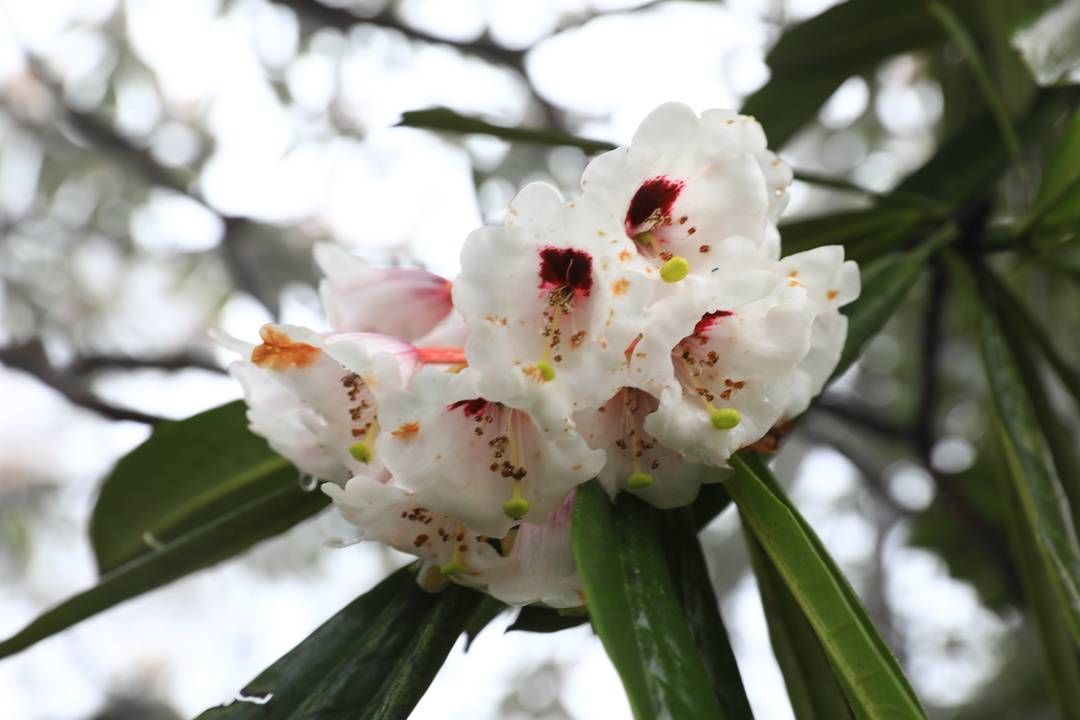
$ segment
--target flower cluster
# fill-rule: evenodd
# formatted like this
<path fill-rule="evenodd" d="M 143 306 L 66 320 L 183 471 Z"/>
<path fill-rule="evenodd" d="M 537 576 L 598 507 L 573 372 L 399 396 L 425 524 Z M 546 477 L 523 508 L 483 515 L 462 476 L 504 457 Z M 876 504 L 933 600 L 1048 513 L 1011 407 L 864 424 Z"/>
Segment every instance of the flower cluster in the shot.
<path fill-rule="evenodd" d="M 372 269 L 334 246 L 320 246 L 315 256 L 326 277 L 321 290 L 334 333 L 322 334 L 295 326 L 265 326 L 260 344 L 231 369 L 245 387 L 251 426 L 304 472 L 327 481 L 323 488 L 366 539 L 382 542 L 425 560 L 422 581 L 442 577 L 483 589 L 507 603 L 543 602 L 559 608 L 583 603 L 569 540 L 569 519 L 575 486 L 597 477 L 609 493 L 629 491 L 662 508 L 686 505 L 736 450 L 757 443 L 775 427 L 803 411 L 834 370 L 847 332 L 839 308 L 859 295 L 859 271 L 839 247 L 824 247 L 781 259 L 777 220 L 787 201 L 792 172 L 768 149 L 762 127 L 752 118 L 717 109 L 699 116 L 681 104 L 666 104 L 647 116 L 629 146 L 600 155 L 585 168 L 580 196 L 566 202 L 550 185 L 529 184 L 513 200 L 503 226 L 476 229 L 464 242 L 461 275 L 452 283 L 420 269 Z"/>

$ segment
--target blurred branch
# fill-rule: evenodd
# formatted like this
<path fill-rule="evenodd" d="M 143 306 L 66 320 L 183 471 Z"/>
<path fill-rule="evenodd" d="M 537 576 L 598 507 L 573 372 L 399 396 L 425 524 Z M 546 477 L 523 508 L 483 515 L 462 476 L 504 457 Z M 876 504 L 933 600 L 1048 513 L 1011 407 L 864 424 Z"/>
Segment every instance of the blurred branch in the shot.
<path fill-rule="evenodd" d="M 105 159 L 118 164 L 125 170 L 132 171 L 150 184 L 181 194 L 198 203 L 222 220 L 224 229 L 221 245 L 222 257 L 236 287 L 258 299 L 276 319 L 278 313 L 277 297 L 265 297 L 257 280 L 257 273 L 245 259 L 238 246 L 244 233 L 255 227 L 273 227 L 247 218 L 225 215 L 210 205 L 203 196 L 192 188 L 188 178 L 161 165 L 148 151 L 120 133 L 110 121 L 97 112 L 85 112 L 72 108 L 64 102 L 62 90 L 41 62 L 31 56 L 29 62 L 32 74 L 51 95 L 52 104 L 61 121 L 67 124 L 89 145 L 91 150 Z M 20 113 L 17 107 L 11 109 L 14 118 L 26 125 L 33 121 Z M 46 131 L 38 125 L 34 127 L 40 133 Z"/>
<path fill-rule="evenodd" d="M 92 411 L 103 417 L 113 420 L 124 420 L 153 425 L 163 422 L 165 418 L 114 405 L 103 400 L 71 378 L 57 370 L 50 362 L 43 346 L 38 339 L 27 343 L 0 348 L 0 363 L 27 373 L 58 392 L 73 404 Z"/>
<path fill-rule="evenodd" d="M 178 354 L 160 357 L 145 358 L 126 356 L 96 355 L 86 355 L 78 357 L 65 370 L 76 375 L 84 375 L 100 371 L 115 370 L 134 370 L 145 369 L 169 371 L 188 369 L 196 369 L 219 373 L 226 373 L 224 369 L 211 360 L 192 354 Z"/>
<path fill-rule="evenodd" d="M 920 373 L 922 380 L 913 430 L 916 450 L 924 463 L 929 467 L 935 439 L 936 411 L 939 388 L 937 369 L 942 346 L 943 315 L 945 307 L 946 285 L 946 275 L 939 261 L 935 261 L 930 268 L 930 284 L 927 304 L 924 314 L 922 327 Z"/>
<path fill-rule="evenodd" d="M 347 32 L 355 26 L 363 24 L 399 32 L 414 41 L 451 47 L 463 53 L 515 71 L 522 77 L 532 97 L 540 108 L 547 126 L 557 128 L 562 127 L 559 110 L 542 96 L 532 84 L 526 65 L 527 48 L 523 50 L 508 48 L 497 44 L 485 34 L 475 40 L 461 41 L 432 34 L 403 22 L 394 11 L 392 2 L 383 11 L 371 16 L 359 15 L 344 7 L 331 6 L 315 0 L 271 0 L 290 8 L 301 18 L 306 18 L 321 26 L 332 27 Z"/>
<path fill-rule="evenodd" d="M 862 405 L 850 402 L 838 400 L 827 395 L 818 398 L 812 406 L 813 409 L 842 420 L 849 424 L 869 431 L 884 439 L 912 444 L 912 429 L 884 418 Z"/>
<path fill-rule="evenodd" d="M 392 3 L 375 15 L 367 16 L 359 15 L 344 7 L 327 5 L 317 0 L 272 0 L 277 3 L 289 7 L 301 18 L 307 18 L 320 25 L 335 28 L 347 32 L 357 25 L 364 24 L 399 32 L 412 40 L 451 47 L 489 62 L 510 67 L 524 73 L 526 50 L 515 50 L 498 45 L 485 36 L 469 41 L 461 41 L 432 34 L 403 22 L 394 12 Z"/>

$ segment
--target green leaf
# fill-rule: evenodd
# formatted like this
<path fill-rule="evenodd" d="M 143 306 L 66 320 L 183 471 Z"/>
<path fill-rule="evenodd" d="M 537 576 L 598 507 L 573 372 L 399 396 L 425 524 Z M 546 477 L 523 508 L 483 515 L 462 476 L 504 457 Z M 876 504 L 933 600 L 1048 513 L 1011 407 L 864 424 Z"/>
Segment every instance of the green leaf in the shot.
<path fill-rule="evenodd" d="M 303 491 L 295 481 L 295 470 L 288 469 L 280 471 L 291 480 L 280 487 L 218 516 L 213 520 L 162 543 L 149 553 L 143 554 L 103 575 L 95 586 L 46 611 L 17 634 L 0 643 L 0 658 L 13 654 L 77 623 L 124 601 L 230 557 L 266 538 L 279 534 L 325 507 L 329 501 L 323 493 Z"/>
<path fill-rule="evenodd" d="M 1009 165 L 1009 156 L 1001 142 L 998 125 L 991 113 L 982 113 L 945 141 L 931 159 L 904 180 L 898 187 L 899 191 L 932 197 L 957 205 L 988 191 Z M 1045 135 L 1064 109 L 1074 107 L 1076 101 L 1067 90 L 1042 90 L 1027 113 L 1018 123 L 1017 132 L 1022 144 L 1034 142 Z"/>
<path fill-rule="evenodd" d="M 682 608 L 695 643 L 720 704 L 727 710 L 727 717 L 753 720 L 752 712 L 723 620 L 698 535 L 693 511 L 690 507 L 662 513 L 668 564 Z"/>
<path fill-rule="evenodd" d="M 1080 643 L 1080 550 L 1067 498 L 1048 455 L 1048 451 L 1015 358 L 1005 339 L 999 319 L 988 309 L 983 308 L 979 316 L 980 341 L 989 388 L 996 414 L 1003 452 L 1012 482 L 1028 524 L 1036 530 L 1036 542 L 1065 613 L 1074 639 Z"/>
<path fill-rule="evenodd" d="M 1020 155 L 1020 144 L 1005 104 L 988 72 L 972 37 L 958 16 L 946 5 L 936 0 L 931 0 L 927 5 L 928 11 L 935 19 L 964 57 L 972 73 L 998 128 L 1012 162 L 1022 170 Z"/>
<path fill-rule="evenodd" d="M 815 217 L 785 224 L 780 227 L 784 254 L 789 255 L 822 246 L 838 244 L 844 246 L 846 257 L 862 263 L 876 259 L 889 252 L 903 249 L 903 245 L 930 217 L 926 208 L 895 206 L 845 211 L 820 217 Z"/>
<path fill-rule="evenodd" d="M 565 133 L 539 129 L 521 128 L 498 125 L 459 114 L 444 107 L 405 112 L 397 125 L 401 126 L 461 133 L 473 133 L 490 135 L 510 141 L 553 146 L 568 146 L 577 147 L 588 153 L 597 153 L 612 149 L 616 146 L 609 142 L 579 138 Z"/>
<path fill-rule="evenodd" d="M 862 271 L 862 292 L 857 300 L 845 307 L 843 311 L 849 322 L 847 339 L 837 367 L 833 374 L 834 379 L 843 374 L 859 356 L 867 342 L 879 332 L 897 309 L 919 277 L 930 257 L 941 247 L 955 237 L 955 227 L 950 224 L 942 227 L 915 249 L 883 258 Z"/>
<path fill-rule="evenodd" d="M 90 520 L 90 536 L 100 573 L 104 574 L 136 558 L 151 552 L 153 544 L 165 543 L 203 525 L 235 507 L 297 482 L 298 473 L 285 459 L 273 452 L 264 439 L 249 431 L 243 401 L 236 401 L 176 422 L 166 422 L 155 428 L 151 437 L 121 460 L 104 482 Z"/>
<path fill-rule="evenodd" d="M 1002 327 L 1017 364 L 1017 368 L 1029 395 L 1034 413 L 1043 432 L 1056 469 L 1070 503 L 1074 525 L 1080 522 L 1080 460 L 1077 456 L 1074 429 L 1059 416 L 1033 351 L 1037 349 L 1074 397 L 1076 402 L 1080 404 L 1080 375 L 1060 354 L 1046 331 L 1029 312 L 1020 298 L 1015 295 L 993 271 L 986 270 L 979 275 L 985 289 L 1002 321 Z"/>
<path fill-rule="evenodd" d="M 538 633 L 551 633 L 578 626 L 590 621 L 587 613 L 571 613 L 537 605 L 529 605 L 522 608 L 514 622 L 507 628 L 507 632 L 514 631 L 520 631 Z"/>
<path fill-rule="evenodd" d="M 693 518 L 699 531 L 703 529 L 715 518 L 730 506 L 731 501 L 721 482 L 702 484 L 697 497 L 691 506 L 693 511 Z M 713 474 L 718 478 L 731 470 L 715 469 Z"/>
<path fill-rule="evenodd" d="M 940 29 L 926 13 L 922 3 L 915 0 L 896 0 L 886 3 L 875 0 L 849 0 L 787 30 L 765 58 L 771 73 L 770 82 L 747 99 L 742 112 L 755 116 L 766 129 L 771 145 L 779 148 L 815 116 L 818 110 L 844 80 L 872 70 L 877 63 L 894 54 L 935 45 L 943 39 Z"/>
<path fill-rule="evenodd" d="M 1022 223 L 1023 228 L 1060 226 L 1078 222 L 1080 218 L 1080 109 L 1070 117 L 1060 142 L 1048 157 L 1034 206 L 1030 214 Z"/>
<path fill-rule="evenodd" d="M 730 459 L 736 474 L 727 481 L 728 492 L 774 568 L 796 600 L 821 643 L 854 712 L 860 718 L 926 718 L 915 694 L 894 657 L 880 637 L 851 587 L 810 527 L 786 497 L 769 470 L 756 454 L 738 453 Z"/>
<path fill-rule="evenodd" d="M 453 584 L 438 595 L 421 591 L 409 569 L 401 569 L 339 612 L 302 642 L 259 675 L 240 692 L 242 696 L 268 700 L 262 704 L 239 702 L 209 709 L 198 720 L 334 720 L 398 720 L 407 717 L 421 697 L 485 596 Z"/>
<path fill-rule="evenodd" d="M 729 717 L 719 705 L 681 609 L 664 558 L 663 546 L 655 522 L 654 510 L 628 493 L 622 493 L 614 506 L 595 480 L 578 487 L 572 522 L 572 545 L 582 579 L 593 625 L 622 680 L 636 718 L 646 720 L 657 718 L 706 719 Z"/>
<path fill-rule="evenodd" d="M 1035 540 L 1036 532 L 1020 509 L 1022 503 L 1008 480 L 1001 483 L 1002 505 L 1006 512 L 1009 541 L 1025 594 L 1036 624 L 1046 658 L 1046 674 L 1062 717 L 1071 720 L 1080 720 L 1080 662 L 1067 619 L 1055 594 L 1052 581 L 1040 556 L 1040 551 Z M 1002 428 L 996 427 L 999 437 L 1004 435 Z M 995 417 L 994 424 L 999 427 L 999 422 Z"/>
<path fill-rule="evenodd" d="M 750 532 L 746 532 L 747 545 L 762 601 L 774 653 L 782 671 L 790 700 L 797 720 L 842 720 L 853 717 L 842 690 L 836 679 L 821 644 L 794 597 L 765 555 L 761 545 Z"/>

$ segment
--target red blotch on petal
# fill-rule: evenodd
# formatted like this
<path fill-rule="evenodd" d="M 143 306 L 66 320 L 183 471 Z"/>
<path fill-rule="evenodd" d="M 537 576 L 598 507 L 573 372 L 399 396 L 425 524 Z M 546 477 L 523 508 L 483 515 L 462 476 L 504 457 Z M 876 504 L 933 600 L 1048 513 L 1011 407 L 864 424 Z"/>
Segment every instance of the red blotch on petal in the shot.
<path fill-rule="evenodd" d="M 733 311 L 721 310 L 711 312 L 705 313 L 695 326 L 692 335 L 695 336 L 706 336 L 713 326 L 719 319 L 734 315 Z"/>
<path fill-rule="evenodd" d="M 540 268 L 539 273 L 541 281 L 539 287 L 544 290 L 569 289 L 576 296 L 588 296 L 593 285 L 592 266 L 592 258 L 590 254 L 581 250 L 570 248 L 545 247 L 540 250 Z"/>
<path fill-rule="evenodd" d="M 662 176 L 646 180 L 639 188 L 631 199 L 625 220 L 626 230 L 631 236 L 639 232 L 639 228 L 656 215 L 660 217 L 669 217 L 675 202 L 685 185 L 684 181 L 678 181 Z"/>
<path fill-rule="evenodd" d="M 477 417 L 483 414 L 488 404 L 487 400 L 483 398 L 475 398 L 473 399 L 463 400 L 455 402 L 447 406 L 447 410 L 451 410 L 461 409 L 466 416 L 473 417 Z"/>

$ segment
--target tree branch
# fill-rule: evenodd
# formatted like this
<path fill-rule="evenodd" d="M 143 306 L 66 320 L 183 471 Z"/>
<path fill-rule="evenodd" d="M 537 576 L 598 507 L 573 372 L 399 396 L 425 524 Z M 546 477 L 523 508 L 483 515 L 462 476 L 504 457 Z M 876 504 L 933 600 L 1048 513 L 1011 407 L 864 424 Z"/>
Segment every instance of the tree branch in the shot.
<path fill-rule="evenodd" d="M 291 9 L 302 19 L 307 19 L 320 26 L 332 27 L 346 32 L 361 24 L 399 32 L 413 41 L 450 47 L 460 52 L 515 71 L 522 77 L 544 118 L 544 125 L 560 129 L 563 125 L 560 110 L 540 95 L 532 83 L 527 70 L 526 57 L 529 51 L 509 48 L 499 45 L 485 34 L 475 40 L 461 41 L 435 35 L 407 24 L 395 14 L 392 3 L 376 15 L 368 16 L 359 15 L 346 8 L 331 6 L 315 0 L 271 0 Z"/>
<path fill-rule="evenodd" d="M 832 416 L 847 423 L 869 431 L 887 440 L 901 442 L 907 444 L 913 444 L 913 433 L 910 428 L 882 417 L 862 405 L 846 401 L 839 400 L 826 395 L 817 399 L 810 408 Z"/>
<path fill-rule="evenodd" d="M 28 343 L 0 348 L 0 362 L 9 367 L 20 370 L 33 376 L 59 393 L 74 405 L 90 410 L 107 419 L 129 421 L 152 425 L 165 421 L 162 417 L 114 405 L 103 400 L 67 376 L 57 370 L 50 362 L 42 344 L 38 339 Z"/>
<path fill-rule="evenodd" d="M 169 371 L 175 371 L 189 368 L 224 374 L 226 372 L 221 366 L 209 359 L 197 355 L 183 353 L 173 355 L 149 358 L 135 357 L 123 355 L 85 355 L 77 357 L 65 370 L 73 375 L 85 375 L 100 371 L 115 370 L 134 370 L 145 369 Z"/>
<path fill-rule="evenodd" d="M 236 287 L 258 299 L 276 320 L 279 309 L 276 297 L 265 297 L 257 281 L 257 274 L 243 261 L 243 253 L 239 251 L 240 239 L 249 229 L 272 226 L 246 218 L 227 215 L 212 207 L 203 196 L 191 188 L 191 178 L 162 166 L 149 152 L 118 132 L 112 124 L 98 113 L 79 111 L 67 105 L 57 83 L 49 74 L 41 62 L 30 56 L 29 63 L 33 75 L 52 96 L 53 105 L 60 116 L 60 120 L 72 128 L 90 147 L 92 151 L 141 177 L 148 183 L 183 195 L 201 205 L 222 220 L 224 229 L 221 245 L 222 259 Z M 28 122 L 26 118 L 18 118 L 23 122 Z M 69 143 L 78 145 L 65 137 Z"/>

